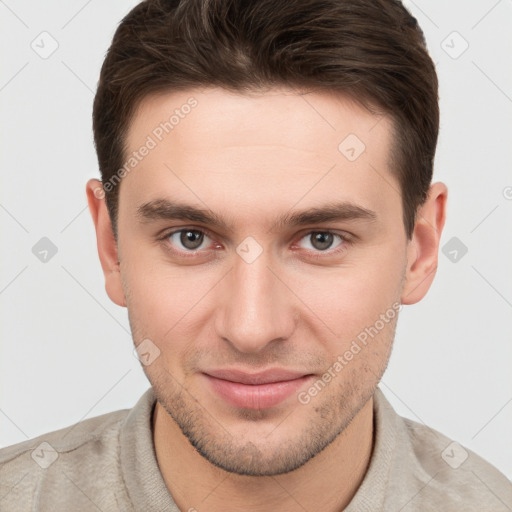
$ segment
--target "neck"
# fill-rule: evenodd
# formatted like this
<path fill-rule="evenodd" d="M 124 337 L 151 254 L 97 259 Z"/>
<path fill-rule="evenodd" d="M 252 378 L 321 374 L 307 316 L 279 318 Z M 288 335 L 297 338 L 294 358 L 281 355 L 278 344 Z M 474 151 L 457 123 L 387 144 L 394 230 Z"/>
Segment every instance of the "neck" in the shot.
<path fill-rule="evenodd" d="M 243 509 L 254 511 L 279 510 L 285 512 L 295 512 L 307 510 L 321 510 L 325 512 L 342 511 L 352 499 L 363 479 L 371 456 L 373 441 L 373 399 L 371 398 L 353 419 L 349 425 L 331 444 L 301 467 L 289 473 L 266 477 L 254 477 L 229 473 L 211 464 L 196 451 L 167 412 L 156 402 L 153 418 L 154 441 L 157 459 L 164 481 L 179 509 L 215 512 L 226 512 Z"/>

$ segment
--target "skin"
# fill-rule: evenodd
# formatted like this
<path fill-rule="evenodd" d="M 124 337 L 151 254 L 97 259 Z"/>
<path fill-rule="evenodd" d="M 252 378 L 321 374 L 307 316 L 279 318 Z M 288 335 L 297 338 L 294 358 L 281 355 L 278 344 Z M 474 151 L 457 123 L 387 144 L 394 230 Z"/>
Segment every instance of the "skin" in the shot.
<path fill-rule="evenodd" d="M 201 372 L 230 367 L 253 373 L 271 367 L 298 370 L 319 379 L 365 328 L 371 326 L 395 303 L 414 304 L 427 293 L 436 272 L 440 236 L 445 222 L 447 190 L 443 183 L 432 184 L 427 201 L 421 206 L 411 241 L 406 238 L 398 183 L 387 164 L 391 149 L 391 120 L 385 116 L 377 117 L 348 99 L 333 94 L 280 89 L 240 96 L 215 87 L 145 97 L 131 122 L 127 142 L 130 152 L 140 147 L 155 128 L 192 95 L 199 104 L 121 180 L 117 244 L 98 180 L 89 180 L 86 188 L 108 295 L 115 304 L 127 307 L 135 345 L 149 338 L 161 354 L 144 369 L 158 399 L 153 418 L 155 450 L 163 477 L 180 510 L 236 511 L 245 510 L 311 510 L 338 511 L 347 506 L 364 477 L 371 454 L 373 439 L 373 395 L 390 357 L 398 314 L 306 405 L 298 400 L 297 393 L 309 390 L 309 383 L 275 407 L 257 410 L 234 407 L 217 396 Z M 157 220 L 143 222 L 137 216 L 138 206 L 157 198 L 176 200 L 217 213 L 230 227 L 226 230 L 186 220 Z M 346 201 L 375 212 L 374 220 L 357 219 L 270 228 L 279 215 L 322 205 L 332 201 Z M 349 161 L 337 148 L 348 134 L 356 134 L 367 148 L 355 161 Z M 190 249 L 177 234 L 158 242 L 165 233 L 177 228 L 207 231 L 198 249 Z M 247 236 L 255 238 L 263 252 L 250 264 L 235 251 Z M 350 234 L 350 243 L 335 236 L 327 249 L 315 243 L 313 233 Z"/>

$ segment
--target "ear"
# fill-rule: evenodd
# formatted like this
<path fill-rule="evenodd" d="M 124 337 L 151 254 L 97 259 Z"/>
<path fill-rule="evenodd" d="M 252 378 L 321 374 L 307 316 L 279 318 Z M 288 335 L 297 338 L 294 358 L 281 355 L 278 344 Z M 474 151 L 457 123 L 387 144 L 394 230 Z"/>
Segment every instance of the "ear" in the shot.
<path fill-rule="evenodd" d="M 438 255 L 440 239 L 446 216 L 447 186 L 439 182 L 431 185 L 426 202 L 418 209 L 417 218 L 412 237 L 408 243 L 407 254 L 407 266 L 401 300 L 402 304 L 413 304 L 419 302 L 427 293 L 435 276 L 438 263 Z"/>
<path fill-rule="evenodd" d="M 97 248 L 102 268 L 104 273 L 106 290 L 109 298 L 116 304 L 125 308 L 126 302 L 122 285 L 118 255 L 118 248 L 114 236 L 111 221 L 106 204 L 104 192 L 101 181 L 94 179 L 90 179 L 86 185 L 86 190 L 89 208 L 95 226 L 97 241 Z"/>

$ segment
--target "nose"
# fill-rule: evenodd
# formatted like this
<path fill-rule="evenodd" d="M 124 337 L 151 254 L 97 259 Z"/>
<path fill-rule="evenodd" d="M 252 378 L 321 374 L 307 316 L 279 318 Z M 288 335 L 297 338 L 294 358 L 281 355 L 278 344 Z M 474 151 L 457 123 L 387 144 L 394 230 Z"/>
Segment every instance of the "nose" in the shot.
<path fill-rule="evenodd" d="M 289 338 L 295 329 L 297 314 L 294 294 L 288 287 L 285 277 L 272 262 L 268 252 L 264 250 L 255 260 L 249 263 L 237 254 L 234 255 L 234 264 L 232 269 L 222 281 L 219 294 L 216 298 L 219 302 L 216 311 L 216 330 L 218 335 L 231 344 L 240 352 L 249 353 L 257 353 L 263 351 L 269 344 L 281 342 Z"/>

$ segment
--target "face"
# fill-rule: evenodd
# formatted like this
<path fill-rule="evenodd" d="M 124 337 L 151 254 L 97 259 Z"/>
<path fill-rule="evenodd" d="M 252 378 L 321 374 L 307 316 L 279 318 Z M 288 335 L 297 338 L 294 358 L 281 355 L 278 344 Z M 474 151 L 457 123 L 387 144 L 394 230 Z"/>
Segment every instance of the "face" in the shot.
<path fill-rule="evenodd" d="M 325 93 L 304 93 L 283 89 L 249 95 L 237 95 L 211 87 L 145 98 L 131 124 L 127 142 L 130 154 L 138 152 L 137 162 L 121 180 L 118 217 L 120 276 L 135 344 L 145 343 L 149 363 L 143 367 L 159 401 L 191 443 L 208 461 L 230 472 L 253 475 L 274 475 L 297 469 L 332 442 L 371 397 L 387 365 L 395 330 L 407 259 L 407 245 L 398 183 L 388 165 L 391 142 L 391 120 L 373 115 L 347 99 Z M 175 111 L 172 126 L 164 124 Z"/>

